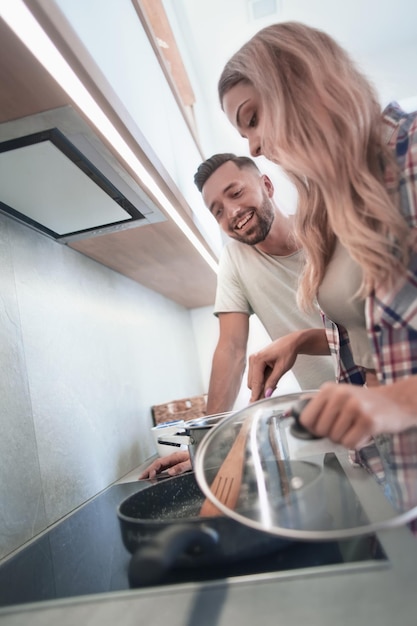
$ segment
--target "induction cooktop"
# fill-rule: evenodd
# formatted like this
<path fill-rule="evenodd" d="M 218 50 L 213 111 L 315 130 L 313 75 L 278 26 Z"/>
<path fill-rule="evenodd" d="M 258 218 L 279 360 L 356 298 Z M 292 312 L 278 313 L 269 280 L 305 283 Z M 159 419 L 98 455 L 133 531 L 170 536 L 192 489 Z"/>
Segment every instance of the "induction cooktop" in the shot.
<path fill-rule="evenodd" d="M 134 482 L 113 485 L 14 554 L 0 565 L 0 607 L 89 595 L 129 590 L 128 567 L 131 556 L 123 544 L 116 508 L 127 497 L 141 489 L 150 486 L 148 482 Z M 382 565 L 387 558 L 375 534 L 349 540 L 320 542 L 294 542 L 287 547 L 267 556 L 202 568 L 175 568 L 160 581 L 160 585 L 232 579 L 239 581 L 239 577 L 325 566 L 337 568 Z"/>

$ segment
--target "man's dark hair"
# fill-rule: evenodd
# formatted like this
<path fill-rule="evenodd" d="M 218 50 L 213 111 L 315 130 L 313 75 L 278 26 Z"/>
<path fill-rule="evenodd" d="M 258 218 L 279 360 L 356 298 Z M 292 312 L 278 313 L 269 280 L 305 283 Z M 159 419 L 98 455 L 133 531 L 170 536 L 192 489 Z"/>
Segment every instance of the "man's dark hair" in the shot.
<path fill-rule="evenodd" d="M 194 176 L 194 181 L 200 192 L 201 192 L 204 185 L 213 173 L 223 164 L 230 161 L 234 163 L 239 169 L 246 168 L 252 168 L 259 172 L 259 169 L 255 163 L 251 158 L 243 156 L 237 156 L 232 153 L 220 153 L 212 156 L 202 163 L 201 163 Z"/>

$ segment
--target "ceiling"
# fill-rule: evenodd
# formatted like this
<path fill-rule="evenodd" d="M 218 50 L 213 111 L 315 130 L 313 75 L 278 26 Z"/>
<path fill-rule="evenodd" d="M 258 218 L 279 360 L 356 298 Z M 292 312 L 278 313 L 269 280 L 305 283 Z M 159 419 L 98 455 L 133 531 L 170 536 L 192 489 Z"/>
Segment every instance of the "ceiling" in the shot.
<path fill-rule="evenodd" d="M 217 82 L 226 60 L 246 41 L 262 27 L 278 21 L 296 20 L 323 29 L 338 40 L 352 55 L 376 86 L 382 102 L 393 99 L 406 101 L 417 96 L 417 3 L 413 0 L 397 0 L 394 4 L 389 0 L 351 0 L 345 3 L 328 0 L 164 0 L 164 6 L 169 17 L 191 79 L 197 102 L 195 109 L 203 148 L 207 156 L 215 152 L 230 151 L 247 154 L 246 142 L 240 138 L 228 122 L 220 109 L 217 98 Z M 270 6 L 275 4 L 275 12 L 263 18 L 253 19 L 254 12 Z"/>

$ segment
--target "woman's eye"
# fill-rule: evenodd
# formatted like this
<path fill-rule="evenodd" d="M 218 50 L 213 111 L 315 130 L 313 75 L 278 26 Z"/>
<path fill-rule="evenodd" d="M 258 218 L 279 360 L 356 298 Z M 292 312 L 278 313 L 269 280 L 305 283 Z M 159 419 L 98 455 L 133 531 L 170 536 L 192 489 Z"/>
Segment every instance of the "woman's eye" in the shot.
<path fill-rule="evenodd" d="M 256 113 L 254 113 L 251 118 L 248 125 L 250 126 L 248 127 L 252 127 L 256 126 Z"/>

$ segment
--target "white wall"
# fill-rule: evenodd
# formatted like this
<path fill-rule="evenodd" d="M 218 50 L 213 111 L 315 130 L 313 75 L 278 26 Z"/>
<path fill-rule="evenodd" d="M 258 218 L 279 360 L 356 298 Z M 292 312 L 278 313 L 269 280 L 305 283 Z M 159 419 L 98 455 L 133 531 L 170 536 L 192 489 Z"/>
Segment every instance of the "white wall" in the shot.
<path fill-rule="evenodd" d="M 189 310 L 72 250 L 0 214 L 0 432 L 0 558 L 8 553 L 145 461 L 156 452 L 151 433 L 151 406 L 175 399 L 205 393 Z"/>

